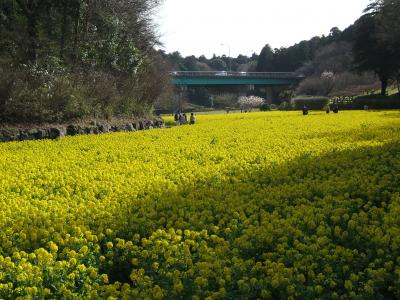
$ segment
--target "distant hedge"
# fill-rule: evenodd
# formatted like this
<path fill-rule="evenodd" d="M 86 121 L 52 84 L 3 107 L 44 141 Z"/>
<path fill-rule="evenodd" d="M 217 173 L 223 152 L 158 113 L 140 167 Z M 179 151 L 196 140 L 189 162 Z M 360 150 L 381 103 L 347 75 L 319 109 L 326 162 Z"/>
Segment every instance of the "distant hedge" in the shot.
<path fill-rule="evenodd" d="M 264 103 L 264 104 L 260 106 L 260 111 L 270 111 L 271 109 L 271 108 L 270 104 L 266 103 Z"/>
<path fill-rule="evenodd" d="M 313 110 L 320 110 L 324 108 L 329 102 L 329 98 L 327 97 L 322 97 L 302 96 L 298 96 L 292 99 L 294 106 L 295 109 L 298 110 L 303 109 L 304 105 Z"/>
<path fill-rule="evenodd" d="M 367 105 L 369 109 L 399 109 L 400 107 L 400 94 L 398 93 L 390 96 L 375 95 L 371 95 L 361 96 L 355 98 L 352 105 L 353 109 L 363 109 L 365 105 Z"/>

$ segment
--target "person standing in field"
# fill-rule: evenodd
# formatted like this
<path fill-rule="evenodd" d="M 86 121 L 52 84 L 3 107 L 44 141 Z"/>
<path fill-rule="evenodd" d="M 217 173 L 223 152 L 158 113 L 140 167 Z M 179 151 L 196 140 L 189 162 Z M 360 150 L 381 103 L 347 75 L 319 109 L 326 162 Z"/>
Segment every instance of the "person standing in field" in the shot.
<path fill-rule="evenodd" d="M 302 109 L 303 112 L 303 115 L 308 115 L 308 108 L 305 104 L 303 107 L 303 111 Z"/>
<path fill-rule="evenodd" d="M 174 119 L 176 125 L 180 125 L 180 116 L 177 112 L 176 114 L 175 112 Z"/>
<path fill-rule="evenodd" d="M 191 113 L 190 118 L 190 125 L 194 125 L 195 123 L 195 117 L 193 113 Z"/>
<path fill-rule="evenodd" d="M 325 108 L 327 114 L 331 113 L 330 112 L 330 106 L 328 103 Z"/>
<path fill-rule="evenodd" d="M 187 117 L 185 113 L 183 113 L 181 120 L 181 124 L 185 125 L 186 123 L 187 125 Z"/>

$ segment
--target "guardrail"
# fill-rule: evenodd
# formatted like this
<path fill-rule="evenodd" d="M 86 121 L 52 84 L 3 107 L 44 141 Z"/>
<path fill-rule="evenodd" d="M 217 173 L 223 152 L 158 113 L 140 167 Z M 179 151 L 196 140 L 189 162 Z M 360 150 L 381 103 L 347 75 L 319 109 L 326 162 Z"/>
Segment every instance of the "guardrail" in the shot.
<path fill-rule="evenodd" d="M 251 77 L 272 78 L 303 78 L 304 76 L 297 74 L 293 72 L 243 72 L 221 71 L 172 71 L 168 74 L 175 77 L 212 77 L 216 76 L 239 77 Z"/>

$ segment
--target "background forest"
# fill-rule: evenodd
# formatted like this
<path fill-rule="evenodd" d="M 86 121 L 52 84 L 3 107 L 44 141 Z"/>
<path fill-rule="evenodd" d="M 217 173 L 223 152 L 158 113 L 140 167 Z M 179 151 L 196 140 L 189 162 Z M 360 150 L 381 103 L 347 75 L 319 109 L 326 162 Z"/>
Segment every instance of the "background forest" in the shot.
<path fill-rule="evenodd" d="M 125 0 L 121 1 L 101 0 L 2 0 L 0 7 L 0 122 L 60 122 L 71 119 L 87 117 L 109 118 L 113 116 L 143 115 L 151 111 L 153 101 L 161 92 L 164 83 L 168 81 L 167 72 L 154 49 L 158 42 L 151 20 L 152 13 L 159 4 L 159 0 Z"/>
<path fill-rule="evenodd" d="M 278 91 L 275 104 L 287 103 L 296 95 L 322 96 L 326 97 L 368 95 L 379 89 L 382 98 L 399 85 L 400 68 L 400 0 L 380 0 L 372 2 L 360 19 L 342 31 L 335 27 L 327 35 L 300 42 L 288 48 L 273 49 L 267 43 L 259 54 L 254 53 L 249 57 L 242 54 L 235 58 L 215 55 L 211 58 L 190 56 L 182 57 L 179 52 L 165 53 L 162 49 L 152 20 L 155 10 L 162 0 L 124 0 L 120 1 L 102 0 L 3 0 L 0 5 L 0 123 L 55 123 L 75 119 L 143 116 L 152 114 L 154 106 L 159 109 L 176 106 L 175 91 L 170 82 L 168 71 L 192 71 L 227 70 L 245 72 L 295 72 L 306 77 L 297 87 L 287 91 Z M 188 100 L 203 107 L 227 107 L 238 99 L 231 95 L 212 96 L 212 91 L 202 88 L 188 90 Z M 381 99 L 373 94 L 374 101 Z"/>
<path fill-rule="evenodd" d="M 379 0 L 371 3 L 366 9 L 363 16 L 350 26 L 342 31 L 338 27 L 331 28 L 329 35 L 317 36 L 309 40 L 302 41 L 288 48 L 273 48 L 267 43 L 258 55 L 254 53 L 251 57 L 240 55 L 236 58 L 215 55 L 209 59 L 203 56 L 198 57 L 192 56 L 182 57 L 179 52 L 168 54 L 161 52 L 161 54 L 170 66 L 170 69 L 178 71 L 220 71 L 275 72 L 295 72 L 306 77 L 294 91 L 281 91 L 276 98 L 276 104 L 289 101 L 294 95 L 322 96 L 329 97 L 358 96 L 380 98 L 376 95 L 370 95 L 380 88 L 380 95 L 383 97 L 388 94 L 388 85 L 399 91 L 400 57 L 400 19 L 396 16 L 400 15 L 400 1 Z M 201 88 L 189 90 L 188 97 L 189 101 L 202 105 L 209 105 L 211 96 L 206 89 Z"/>

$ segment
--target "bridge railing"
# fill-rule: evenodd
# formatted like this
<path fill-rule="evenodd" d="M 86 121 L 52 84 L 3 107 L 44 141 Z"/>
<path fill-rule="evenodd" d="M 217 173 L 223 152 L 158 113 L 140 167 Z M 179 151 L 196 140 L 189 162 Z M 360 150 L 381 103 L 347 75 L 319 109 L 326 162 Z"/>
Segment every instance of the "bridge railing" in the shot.
<path fill-rule="evenodd" d="M 302 78 L 302 76 L 297 74 L 293 72 L 243 72 L 221 71 L 172 71 L 168 74 L 175 77 L 209 77 L 220 76 L 237 77 L 252 77 L 273 78 Z"/>

